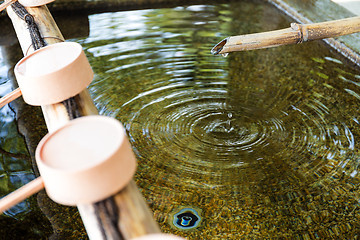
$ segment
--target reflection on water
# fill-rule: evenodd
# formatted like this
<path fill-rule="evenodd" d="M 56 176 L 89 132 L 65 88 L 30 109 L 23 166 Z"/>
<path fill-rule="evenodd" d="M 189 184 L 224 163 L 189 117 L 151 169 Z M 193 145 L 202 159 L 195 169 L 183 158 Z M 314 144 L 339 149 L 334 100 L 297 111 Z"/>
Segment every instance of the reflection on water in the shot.
<path fill-rule="evenodd" d="M 358 143 L 360 131 L 359 124 L 360 76 L 356 70 L 349 67 L 339 58 L 318 42 L 231 54 L 226 58 L 211 55 L 210 50 L 218 41 L 230 35 L 265 31 L 288 27 L 290 21 L 269 5 L 244 1 L 238 3 L 207 5 L 198 5 L 173 8 L 97 14 L 89 16 L 90 24 L 90 37 L 73 39 L 83 45 L 96 75 L 90 90 L 101 113 L 118 118 L 125 125 L 139 162 L 136 179 L 163 230 L 194 239 L 354 239 L 358 237 L 359 208 Z M 201 225 L 188 230 L 177 228 L 173 223 L 174 211 L 184 208 L 201 209 Z"/>

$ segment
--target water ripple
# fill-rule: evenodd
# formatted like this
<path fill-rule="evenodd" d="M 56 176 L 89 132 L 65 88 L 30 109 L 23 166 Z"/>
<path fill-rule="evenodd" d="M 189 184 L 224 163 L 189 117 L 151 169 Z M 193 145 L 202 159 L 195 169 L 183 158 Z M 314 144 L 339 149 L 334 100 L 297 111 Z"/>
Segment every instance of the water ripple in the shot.
<path fill-rule="evenodd" d="M 131 16 L 139 21 L 134 25 L 114 24 L 123 20 L 126 15 L 112 14 L 109 26 L 100 26 L 102 15 L 92 17 L 96 28 L 105 32 L 114 31 L 112 38 L 101 38 L 98 32 L 84 41 L 84 46 L 91 58 L 97 76 L 90 89 L 101 113 L 119 118 L 124 124 L 139 162 L 138 183 L 148 197 L 160 202 L 153 205 L 160 215 L 171 208 L 164 202 L 168 196 L 175 203 L 187 205 L 189 201 L 196 205 L 199 201 L 208 205 L 212 195 L 214 203 L 203 215 L 209 224 L 217 224 L 215 220 L 225 207 L 232 209 L 227 218 L 241 225 L 243 221 L 261 225 L 264 230 L 275 221 L 289 222 L 289 216 L 294 219 L 291 228 L 307 229 L 320 227 L 319 223 L 311 213 L 320 214 L 315 208 L 326 206 L 333 212 L 341 212 L 344 206 L 343 196 L 350 200 L 344 202 L 359 202 L 358 196 L 348 189 L 352 186 L 358 190 L 359 155 L 357 138 L 360 134 L 358 117 L 359 79 L 357 71 L 348 67 L 321 45 L 316 43 L 232 54 L 227 58 L 210 56 L 209 49 L 223 36 L 232 35 L 238 31 L 265 31 L 263 20 L 274 29 L 286 27 L 285 20 L 266 8 L 248 3 L 240 2 L 257 13 L 249 16 L 240 13 L 248 8 L 233 8 L 229 5 L 177 7 L 171 10 L 134 11 Z M 339 208 L 327 202 L 328 194 L 336 198 Z M 308 201 L 317 206 L 312 210 L 298 210 L 309 208 Z M 263 216 L 261 221 L 250 216 L 259 216 L 260 209 Z"/>

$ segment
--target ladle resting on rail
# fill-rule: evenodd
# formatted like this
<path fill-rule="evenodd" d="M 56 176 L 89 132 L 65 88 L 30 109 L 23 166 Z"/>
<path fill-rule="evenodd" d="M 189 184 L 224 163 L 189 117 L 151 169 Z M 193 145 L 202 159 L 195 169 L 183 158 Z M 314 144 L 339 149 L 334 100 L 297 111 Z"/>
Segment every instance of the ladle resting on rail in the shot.
<path fill-rule="evenodd" d="M 226 38 L 213 47 L 211 51 L 212 54 L 226 54 L 231 52 L 251 50 L 265 48 L 274 47 L 282 45 L 302 43 L 308 41 L 340 36 L 360 32 L 360 17 L 349 18 L 312 24 L 302 24 L 292 23 L 290 28 L 266 32 L 234 36 Z"/>

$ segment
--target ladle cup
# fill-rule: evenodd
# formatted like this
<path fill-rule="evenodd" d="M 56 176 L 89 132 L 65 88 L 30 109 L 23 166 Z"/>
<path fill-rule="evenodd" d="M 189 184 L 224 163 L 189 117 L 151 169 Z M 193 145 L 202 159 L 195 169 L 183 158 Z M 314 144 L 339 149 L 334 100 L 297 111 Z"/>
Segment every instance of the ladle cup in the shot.
<path fill-rule="evenodd" d="M 48 4 L 49 3 L 54 1 L 56 0 L 20 0 L 19 1 L 23 6 L 28 7 L 36 7 Z M 0 6 L 0 12 L 2 11 L 10 5 L 14 3 L 19 0 L 17 0 L 11 0 L 7 1 L 4 1 Z"/>
<path fill-rule="evenodd" d="M 50 198 L 58 203 L 71 206 L 80 204 L 97 202 L 115 194 L 128 184 L 135 172 L 136 168 L 136 159 L 126 135 L 125 130 L 119 121 L 109 117 L 95 115 L 78 118 L 69 122 L 65 125 L 52 133 L 48 133 L 40 142 L 36 150 L 36 159 L 41 177 L 31 182 L 0 200 L 0 212 L 5 210 L 45 187 L 47 193 Z"/>
<path fill-rule="evenodd" d="M 50 198 L 59 203 L 67 205 L 77 205 L 81 203 L 90 203 L 102 200 L 120 191 L 131 179 L 135 172 L 136 166 L 136 160 L 124 129 L 120 122 L 112 118 L 103 116 L 86 116 L 71 121 L 63 127 L 58 130 L 47 135 L 41 140 L 36 150 L 36 160 L 40 173 L 44 180 L 46 191 Z"/>
<path fill-rule="evenodd" d="M 11 92 L 0 99 L 0 108 L 23 95 L 25 102 L 31 105 L 46 105 L 58 103 L 76 95 L 86 88 L 91 82 L 94 75 L 90 65 L 84 53 L 80 44 L 69 42 L 61 42 L 40 49 L 21 59 L 15 66 L 15 74 L 20 87 Z"/>
<path fill-rule="evenodd" d="M 55 104 L 63 101 L 78 94 L 86 88 L 90 84 L 93 79 L 94 74 L 83 50 L 80 44 L 73 42 L 62 42 L 47 46 L 35 51 L 22 59 L 16 64 L 14 71 L 25 102 L 31 105 L 37 106 Z"/>

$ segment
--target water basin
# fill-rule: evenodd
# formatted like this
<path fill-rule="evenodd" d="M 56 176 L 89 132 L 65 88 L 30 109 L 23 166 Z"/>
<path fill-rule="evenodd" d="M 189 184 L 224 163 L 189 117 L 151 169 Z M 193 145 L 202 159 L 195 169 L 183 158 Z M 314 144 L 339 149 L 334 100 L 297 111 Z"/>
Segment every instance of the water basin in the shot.
<path fill-rule="evenodd" d="M 95 78 L 89 90 L 101 114 L 117 118 L 124 124 L 138 161 L 138 169 L 135 180 L 149 204 L 162 230 L 192 239 L 351 239 L 358 238 L 359 206 L 359 122 L 360 78 L 359 71 L 319 41 L 297 45 L 230 54 L 226 58 L 211 55 L 210 48 L 226 36 L 273 30 L 288 27 L 291 20 L 269 4 L 261 2 L 242 1 L 223 4 L 200 4 L 165 8 L 102 13 L 89 15 L 90 32 L 89 36 L 70 39 L 82 44 L 95 73 Z M 29 207 L 17 207 L 21 210 L 18 214 L 12 210 L 0 218 L 2 224 L 15 223 L 13 230 L 3 230 L 10 239 L 19 228 L 27 229 L 30 240 L 53 235 L 52 228 L 57 229 L 57 225 L 42 227 L 47 223 L 33 199 Z M 32 174 L 31 167 L 27 161 L 20 168 L 15 168 L 13 158 L 4 152 L 2 156 L 0 179 L 1 195 L 12 189 L 5 186 L 17 184 L 8 177 L 23 173 Z M 201 223 L 190 229 L 173 227 L 174 211 L 184 209 L 201 209 Z M 25 152 L 24 144 L 17 135 L 13 121 L 0 120 L 12 134 L 2 136 L 1 146 L 9 153 Z M 40 218 L 38 225 L 32 227 L 23 219 Z M 184 227 L 190 224 L 192 215 L 182 219 Z M 2 70 L 0 77 L 6 87 L 6 71 Z M 81 236 L 82 227 L 68 224 L 68 228 L 74 227 Z M 5 116 L 10 109 L 6 108 L 0 113 Z M 77 215 L 65 220 L 71 223 Z M 19 138 L 21 143 L 15 145 L 14 140 Z"/>

